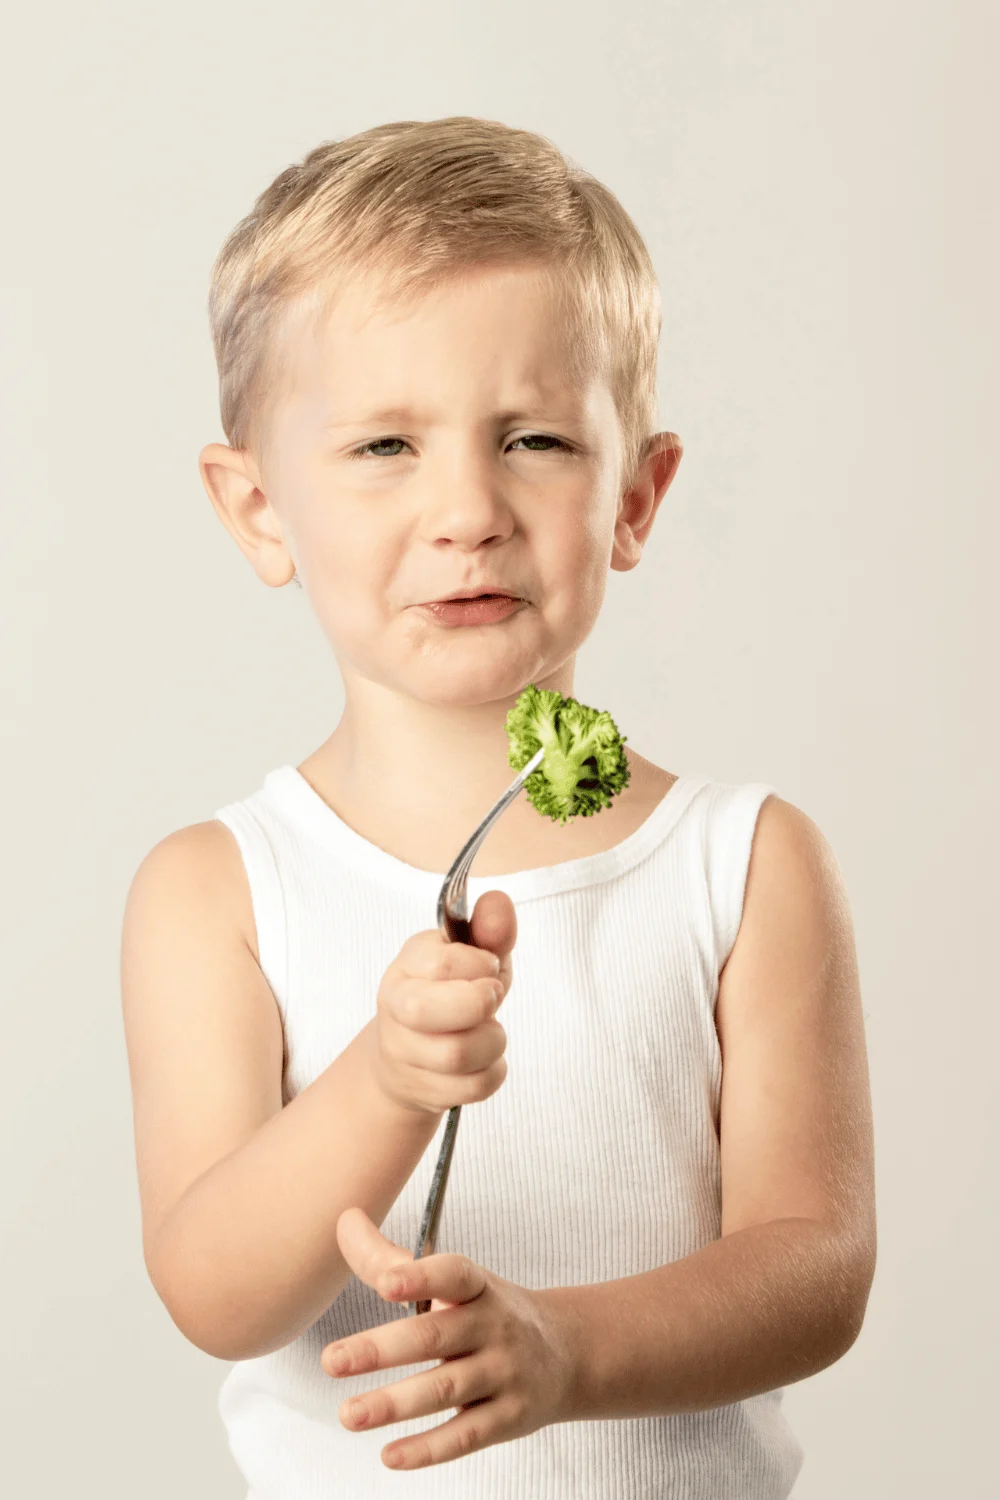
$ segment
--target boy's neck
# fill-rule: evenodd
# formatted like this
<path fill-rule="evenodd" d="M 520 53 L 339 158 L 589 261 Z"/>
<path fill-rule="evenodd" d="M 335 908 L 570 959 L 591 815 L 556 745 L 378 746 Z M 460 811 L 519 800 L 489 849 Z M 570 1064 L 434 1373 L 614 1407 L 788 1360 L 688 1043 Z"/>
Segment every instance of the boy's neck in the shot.
<path fill-rule="evenodd" d="M 298 766 L 299 772 L 341 820 L 370 842 L 413 867 L 444 874 L 483 817 L 516 775 L 502 758 L 494 768 L 471 768 L 468 776 L 431 777 L 422 782 L 415 772 L 406 792 L 384 786 L 371 767 L 343 757 L 335 735 Z M 473 875 L 492 876 L 564 862 L 614 847 L 643 823 L 677 778 L 625 746 L 631 774 L 628 786 L 599 814 L 559 824 L 540 815 L 522 794 L 509 805 L 482 845 L 471 870 Z"/>

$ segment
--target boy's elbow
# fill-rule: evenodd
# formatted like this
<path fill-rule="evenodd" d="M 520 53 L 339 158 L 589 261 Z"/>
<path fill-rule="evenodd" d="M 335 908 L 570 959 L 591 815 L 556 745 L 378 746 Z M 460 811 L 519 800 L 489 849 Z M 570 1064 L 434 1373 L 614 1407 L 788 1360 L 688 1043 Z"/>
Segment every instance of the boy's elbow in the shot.
<path fill-rule="evenodd" d="M 847 1341 L 844 1353 L 855 1343 L 861 1332 L 866 1314 L 869 1297 L 874 1273 L 874 1258 L 870 1271 L 866 1271 L 859 1287 L 848 1318 L 846 1331 Z"/>
<path fill-rule="evenodd" d="M 294 1340 L 308 1325 L 276 1328 L 273 1313 L 269 1322 L 261 1320 L 259 1304 L 254 1318 L 248 1317 L 220 1287 L 217 1279 L 210 1285 L 202 1284 L 191 1272 L 191 1256 L 183 1254 L 183 1247 L 175 1245 L 171 1255 L 164 1254 L 165 1246 L 162 1242 L 158 1249 L 145 1252 L 146 1269 L 158 1296 L 176 1327 L 191 1344 L 215 1358 L 231 1362 L 261 1357 L 284 1347 Z M 345 1284 L 349 1273 L 345 1266 L 343 1280 Z"/>
<path fill-rule="evenodd" d="M 860 1241 L 841 1260 L 837 1277 L 840 1293 L 833 1303 L 836 1310 L 833 1341 L 834 1351 L 829 1362 L 833 1363 L 847 1353 L 857 1340 L 862 1330 L 875 1271 L 877 1251 L 875 1234 L 873 1229 L 871 1234 Z"/>
<path fill-rule="evenodd" d="M 217 1359 L 231 1362 L 258 1357 L 282 1346 L 281 1342 L 261 1343 L 248 1337 L 235 1318 L 221 1315 L 218 1308 L 207 1309 L 193 1304 L 193 1299 L 185 1300 L 165 1291 L 162 1286 L 156 1286 L 156 1290 L 172 1321 L 187 1341 L 205 1353 Z"/>
<path fill-rule="evenodd" d="M 167 1310 L 174 1324 L 187 1341 L 203 1352 L 220 1360 L 233 1361 L 249 1357 L 243 1350 L 233 1347 L 230 1341 L 219 1337 L 219 1331 L 215 1326 L 206 1324 L 204 1320 L 193 1317 L 185 1310 L 179 1309 L 175 1303 L 167 1299 L 160 1293 L 160 1298 Z"/>
<path fill-rule="evenodd" d="M 161 1253 L 148 1250 L 144 1253 L 146 1269 L 153 1287 L 175 1326 L 188 1341 L 203 1352 L 221 1360 L 236 1361 L 269 1351 L 248 1348 L 248 1342 L 231 1308 L 226 1313 L 219 1307 L 218 1299 L 193 1284 L 193 1278 Z"/>

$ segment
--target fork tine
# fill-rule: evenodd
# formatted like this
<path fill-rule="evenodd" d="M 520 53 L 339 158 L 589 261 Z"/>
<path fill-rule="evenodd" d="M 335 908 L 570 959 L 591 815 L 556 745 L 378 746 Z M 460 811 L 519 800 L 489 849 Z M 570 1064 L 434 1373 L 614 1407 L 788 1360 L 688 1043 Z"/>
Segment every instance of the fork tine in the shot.
<path fill-rule="evenodd" d="M 466 940 L 466 936 L 458 939 L 448 929 L 447 922 L 466 923 L 468 916 L 465 900 L 469 870 L 483 842 L 501 814 L 517 795 L 529 775 L 537 768 L 544 756 L 544 746 L 531 758 L 508 788 L 496 802 L 459 852 L 445 878 L 438 901 L 438 923 L 443 933 L 452 940 Z"/>

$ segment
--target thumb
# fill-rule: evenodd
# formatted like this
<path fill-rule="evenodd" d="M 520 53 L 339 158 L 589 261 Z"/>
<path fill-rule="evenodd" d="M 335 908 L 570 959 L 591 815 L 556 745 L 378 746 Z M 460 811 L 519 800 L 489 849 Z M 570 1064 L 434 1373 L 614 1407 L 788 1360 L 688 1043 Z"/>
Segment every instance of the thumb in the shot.
<path fill-rule="evenodd" d="M 501 961 L 502 967 L 506 957 L 514 947 L 517 936 L 517 922 L 514 904 L 507 894 L 498 890 L 483 892 L 477 901 L 470 920 L 471 939 L 475 946 L 492 951 Z"/>

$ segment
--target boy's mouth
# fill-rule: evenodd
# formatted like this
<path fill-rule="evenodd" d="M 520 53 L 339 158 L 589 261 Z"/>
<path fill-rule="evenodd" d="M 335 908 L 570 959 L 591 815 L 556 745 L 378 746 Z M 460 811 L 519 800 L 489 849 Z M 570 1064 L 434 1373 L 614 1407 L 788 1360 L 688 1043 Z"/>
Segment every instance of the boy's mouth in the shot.
<path fill-rule="evenodd" d="M 519 598 L 510 591 L 502 588 L 483 588 L 470 590 L 459 590 L 431 601 L 426 601 L 427 604 L 440 604 L 461 601 L 467 601 L 480 598 L 508 598 L 515 599 Z"/>
<path fill-rule="evenodd" d="M 431 617 L 441 624 L 451 626 L 492 624 L 507 618 L 518 610 L 520 605 L 527 601 L 503 591 L 477 594 L 466 593 L 427 603 L 420 607 Z"/>

